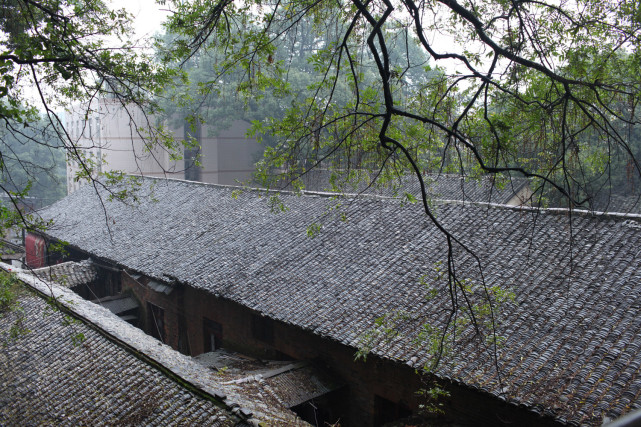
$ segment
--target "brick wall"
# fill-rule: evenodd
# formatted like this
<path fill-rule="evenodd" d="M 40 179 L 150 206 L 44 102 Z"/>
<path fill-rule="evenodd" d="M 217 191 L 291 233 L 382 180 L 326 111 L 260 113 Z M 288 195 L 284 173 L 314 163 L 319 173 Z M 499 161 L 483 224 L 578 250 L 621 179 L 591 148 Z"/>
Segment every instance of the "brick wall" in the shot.
<path fill-rule="evenodd" d="M 411 368 L 403 368 L 375 358 L 369 358 L 367 362 L 354 362 L 354 349 L 278 321 L 273 321 L 273 339 L 271 344 L 252 336 L 252 318 L 259 314 L 233 302 L 211 296 L 193 288 L 186 288 L 184 296 L 185 306 L 190 308 L 193 315 L 188 317 L 188 328 L 192 345 L 192 354 L 200 354 L 203 350 L 202 316 L 219 323 L 223 326 L 223 345 L 242 352 L 265 358 L 284 356 L 300 360 L 313 360 L 324 364 L 343 381 L 348 384 L 347 397 L 349 401 L 346 425 L 373 425 L 375 416 L 374 396 L 378 395 L 394 402 L 401 402 L 416 410 L 418 403 L 415 393 L 420 384 L 419 379 Z"/>
<path fill-rule="evenodd" d="M 253 336 L 252 322 L 259 314 L 235 302 L 215 297 L 203 291 L 186 286 L 177 288 L 169 295 L 156 292 L 145 286 L 147 279 L 135 280 L 123 272 L 123 291 L 129 290 L 140 300 L 143 314 L 140 319 L 147 319 L 147 301 L 163 309 L 165 314 L 165 325 L 166 343 L 179 350 L 179 339 L 182 327 L 188 346 L 183 351 L 194 356 L 202 353 L 205 349 L 204 318 L 222 325 L 223 347 L 261 358 L 290 358 L 300 360 L 311 360 L 323 365 L 347 386 L 343 394 L 346 398 L 345 411 L 341 418 L 341 425 L 346 426 L 378 425 L 381 419 L 380 407 L 381 399 L 416 412 L 421 401 L 416 393 L 422 386 L 421 378 L 408 366 L 371 356 L 365 361 L 354 361 L 355 349 L 281 322 L 273 321 L 273 334 L 271 344 Z M 553 421 L 541 419 L 529 411 L 506 404 L 497 399 L 463 387 L 448 383 L 444 385 L 452 395 L 446 401 L 446 415 L 461 425 L 497 425 L 508 424 L 524 426 L 536 426 L 555 425 Z M 143 329 L 149 330 L 150 325 L 142 324 Z"/>
<path fill-rule="evenodd" d="M 261 358 L 287 358 L 315 361 L 325 366 L 347 385 L 343 393 L 346 409 L 341 419 L 341 426 L 377 425 L 380 403 L 377 409 L 377 396 L 389 402 L 416 411 L 420 402 L 416 392 L 422 386 L 420 377 L 408 366 L 371 356 L 365 361 L 354 361 L 354 349 L 293 326 L 272 320 L 273 332 L 269 343 L 252 336 L 253 319 L 260 318 L 260 314 L 234 302 L 219 298 L 188 286 L 177 285 L 169 295 L 154 291 L 148 285 L 149 279 L 144 276 L 136 279 L 125 272 L 119 274 L 117 269 L 112 269 L 108 287 L 114 293 L 121 281 L 123 293 L 131 293 L 140 303 L 141 312 L 138 326 L 154 336 L 147 303 L 151 303 L 162 310 L 164 315 L 163 332 L 165 343 L 186 354 L 197 355 L 205 351 L 204 318 L 222 325 L 222 346 Z M 551 420 L 541 418 L 526 409 L 507 404 L 495 397 L 459 385 L 447 383 L 442 385 L 452 394 L 447 400 L 445 410 L 447 418 L 460 425 L 489 425 L 550 426 L 558 424 Z M 84 252 L 69 248 L 62 260 L 78 261 L 89 257 Z M 101 275 L 102 281 L 106 280 L 106 275 Z"/>
<path fill-rule="evenodd" d="M 177 288 L 169 295 L 156 292 L 146 286 L 147 278 L 135 279 L 123 272 L 122 284 L 124 292 L 132 292 L 141 303 L 141 327 L 150 334 L 152 326 L 145 320 L 149 318 L 147 301 L 164 310 L 166 343 L 177 349 L 180 330 L 179 316 L 183 315 L 191 356 L 201 354 L 204 350 L 205 340 L 203 326 L 205 318 L 222 325 L 223 347 L 261 358 L 287 358 L 317 361 L 324 365 L 347 385 L 348 411 L 342 425 L 373 425 L 375 416 L 374 396 L 377 395 L 394 402 L 400 402 L 416 410 L 418 403 L 415 393 L 421 383 L 412 369 L 375 358 L 369 358 L 367 362 L 354 362 L 354 350 L 341 344 L 322 338 L 300 329 L 277 321 L 273 321 L 273 340 L 271 344 L 253 336 L 252 320 L 259 314 L 236 303 L 212 296 L 190 287 Z"/>
<path fill-rule="evenodd" d="M 169 295 L 152 290 L 147 285 L 150 279 L 143 276 L 139 279 L 135 279 L 124 271 L 121 280 L 123 293 L 130 293 L 140 302 L 140 314 L 138 326 L 150 335 L 157 336 L 156 326 L 153 322 L 153 318 L 150 312 L 148 302 L 162 309 L 164 315 L 162 332 L 164 343 L 169 345 L 176 349 L 182 349 L 179 345 L 180 329 L 180 317 L 182 312 L 181 301 L 181 295 L 183 291 L 183 287 L 179 286 L 174 289 Z"/>

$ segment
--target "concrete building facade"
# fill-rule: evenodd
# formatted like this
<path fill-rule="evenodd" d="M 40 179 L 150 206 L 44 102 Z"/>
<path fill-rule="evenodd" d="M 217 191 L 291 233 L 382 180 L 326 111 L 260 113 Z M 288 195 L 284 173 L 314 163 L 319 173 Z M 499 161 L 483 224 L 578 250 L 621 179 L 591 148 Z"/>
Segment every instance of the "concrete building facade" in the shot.
<path fill-rule="evenodd" d="M 125 106 L 117 99 L 101 98 L 92 102 L 89 106 L 77 106 L 66 116 L 66 128 L 72 141 L 81 151 L 85 165 L 76 159 L 67 159 L 67 193 L 71 194 L 88 181 L 77 178 L 84 168 L 92 168 L 94 178 L 102 173 L 113 171 L 152 177 L 165 177 L 219 184 L 234 184 L 251 180 L 255 164 L 263 150 L 256 140 L 246 136 L 250 123 L 240 120 L 234 121 L 229 129 L 220 131 L 216 136 L 207 125 L 192 126 L 185 124 L 172 130 L 173 137 L 178 144 L 176 153 L 159 144 L 152 130 L 156 119 L 135 106 Z M 193 138 L 194 146 L 182 146 L 182 141 Z M 172 160 L 172 153 L 182 156 L 183 160 Z"/>
<path fill-rule="evenodd" d="M 121 171 L 125 173 L 156 177 L 168 176 L 182 179 L 182 174 L 177 162 L 172 161 L 169 150 L 158 145 L 152 146 L 153 137 L 149 131 L 154 119 L 137 106 L 125 106 L 117 99 L 101 98 L 93 101 L 89 106 L 76 106 L 66 117 L 66 128 L 70 138 L 81 151 L 88 164 L 84 165 L 92 168 L 94 178 L 101 173 L 112 171 Z M 67 159 L 67 189 L 69 194 L 75 191 L 87 181 L 76 179 L 84 167 L 77 159 Z"/>
<path fill-rule="evenodd" d="M 251 181 L 256 162 L 260 159 L 263 150 L 261 146 L 255 139 L 247 137 L 247 132 L 251 124 L 243 120 L 235 120 L 228 129 L 220 130 L 215 134 L 213 129 L 206 125 L 190 126 L 188 124 L 183 127 L 184 138 L 194 137 L 199 147 L 195 149 L 185 149 L 184 162 L 184 179 L 212 184 L 235 185 Z"/>

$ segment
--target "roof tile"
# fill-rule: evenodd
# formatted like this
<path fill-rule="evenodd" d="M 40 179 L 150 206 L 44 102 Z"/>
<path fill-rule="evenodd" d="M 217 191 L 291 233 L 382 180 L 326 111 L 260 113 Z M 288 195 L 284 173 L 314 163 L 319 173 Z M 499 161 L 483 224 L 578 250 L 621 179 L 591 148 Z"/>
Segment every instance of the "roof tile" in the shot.
<path fill-rule="evenodd" d="M 418 204 L 401 206 L 398 201 L 372 197 L 339 199 L 348 221 L 327 211 L 337 200 L 313 195 L 278 194 L 289 210 L 272 214 L 262 192 L 247 190 L 234 199 L 233 188 L 157 179 L 152 202 L 142 188 L 137 206 L 105 201 L 104 210 L 92 188 L 81 189 L 42 213 L 57 222 L 48 233 L 81 249 L 161 281 L 171 276 L 186 284 L 238 302 L 278 320 L 292 324 L 350 346 L 358 345 L 358 336 L 380 316 L 401 309 L 438 325 L 444 320 L 436 316 L 450 304 L 444 280 L 432 282 L 442 291 L 439 297 L 427 300 L 420 277 L 432 278 L 438 262 L 445 262 L 445 238 L 426 218 Z M 499 285 L 515 292 L 516 302 L 502 307 L 496 333 L 506 338 L 497 362 L 509 391 L 507 400 L 575 423 L 599 424 L 606 413 L 615 416 L 640 405 L 641 374 L 631 368 L 624 383 L 611 376 L 624 350 L 629 363 L 637 367 L 641 359 L 641 267 L 638 262 L 641 230 L 630 217 L 608 216 L 593 217 L 577 212 L 571 218 L 564 212 L 444 203 L 436 206 L 439 221 L 479 256 L 487 286 Z M 501 393 L 491 355 L 468 332 L 460 337 L 456 350 L 437 374 L 496 395 Z M 410 321 L 404 328 L 406 333 L 390 344 L 380 343 L 374 349 L 375 354 L 418 366 L 427 361 L 427 355 L 412 344 L 421 321 Z M 460 248 L 455 248 L 458 277 L 479 281 L 479 272 L 473 259 Z M 319 220 L 324 226 L 315 238 L 306 237 L 307 226 Z M 558 396 L 567 396 L 567 403 L 559 406 L 554 403 Z"/>

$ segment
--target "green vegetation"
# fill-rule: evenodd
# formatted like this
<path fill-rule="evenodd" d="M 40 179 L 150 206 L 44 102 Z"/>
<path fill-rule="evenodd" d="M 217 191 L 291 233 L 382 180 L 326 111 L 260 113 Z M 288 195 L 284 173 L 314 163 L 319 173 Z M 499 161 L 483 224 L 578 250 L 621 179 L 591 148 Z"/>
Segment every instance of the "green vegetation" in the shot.
<path fill-rule="evenodd" d="M 56 133 L 47 128 L 45 123 L 41 122 L 33 124 L 19 132 L 13 132 L 8 129 L 0 129 L 0 150 L 3 154 L 3 166 L 0 170 L 0 184 L 5 192 L 9 192 L 22 200 L 26 200 L 26 204 L 31 207 L 36 208 L 53 203 L 66 195 L 66 174 L 64 146 Z"/>
<path fill-rule="evenodd" d="M 379 182 L 396 182 L 399 176 L 410 175 L 422 185 L 423 197 L 406 196 L 402 202 L 420 208 L 442 233 L 447 255 L 426 288 L 426 296 L 445 295 L 452 302 L 451 313 L 444 323 L 435 322 L 424 313 L 392 313 L 379 317 L 363 338 L 362 358 L 377 345 L 393 341 L 408 321 L 424 326 L 415 343 L 428 354 L 425 372 L 433 372 L 451 347 L 450 343 L 470 330 L 493 355 L 503 339 L 495 334 L 502 306 L 512 302 L 513 295 L 500 284 L 486 284 L 480 258 L 440 222 L 425 192 L 422 172 L 454 172 L 476 177 L 490 175 L 502 186 L 512 177 L 530 177 L 536 203 L 589 208 L 614 194 L 641 197 L 641 178 L 638 105 L 641 98 L 641 14 L 638 2 L 587 0 L 564 2 L 491 0 L 482 2 L 445 0 L 417 3 L 412 0 L 349 1 L 345 3 L 295 1 L 218 1 L 212 2 L 170 2 L 175 11 L 167 25 L 172 37 L 160 55 L 165 62 L 193 67 L 190 94 L 212 95 L 214 118 L 234 99 L 234 110 L 244 106 L 256 114 L 252 132 L 271 137 L 256 176 L 266 187 L 288 181 L 297 191 L 304 187 L 301 177 L 315 167 L 333 170 L 330 180 L 336 190 L 352 189 L 360 181 L 376 175 Z M 477 266 L 474 280 L 457 276 L 462 258 Z M 322 224 L 315 222 L 306 229 L 310 238 L 322 231 Z M 210 120 L 200 112 L 199 120 Z"/>
<path fill-rule="evenodd" d="M 61 152 L 82 167 L 77 179 L 95 179 L 95 160 L 83 154 L 55 110 L 106 95 L 153 114 L 163 106 L 168 118 L 225 127 L 234 118 L 253 120 L 253 133 L 267 141 L 264 159 L 258 164 L 257 179 L 268 187 L 287 181 L 302 190 L 301 175 L 316 167 L 333 170 L 330 180 L 335 189 L 352 188 L 359 181 L 374 176 L 384 183 L 408 174 L 421 183 L 422 197 L 406 196 L 403 202 L 419 208 L 442 233 L 448 255 L 425 293 L 446 292 L 453 303 L 453 314 L 445 324 L 431 324 L 416 313 L 392 313 L 376 320 L 377 338 L 393 339 L 400 322 L 419 321 L 425 326 L 418 342 L 437 363 L 461 328 L 472 328 L 495 354 L 502 338 L 493 335 L 501 305 L 511 303 L 509 290 L 456 276 L 458 259 L 475 264 L 480 278 L 484 267 L 473 251 L 440 222 L 425 192 L 422 172 L 447 171 L 478 177 L 489 174 L 501 181 L 514 177 L 531 177 L 538 203 L 587 208 L 613 195 L 641 196 L 641 177 L 638 104 L 641 99 L 641 5 L 635 1 L 576 0 L 571 2 L 443 0 L 417 3 L 412 0 L 386 0 L 337 2 L 226 0 L 202 1 L 167 0 L 172 12 L 164 39 L 157 41 L 155 59 L 137 52 L 129 38 L 129 17 L 121 11 L 111 11 L 100 0 L 7 0 L 0 12 L 0 138 L 5 141 L 0 166 L 6 193 L 14 200 L 43 185 L 41 172 L 56 177 L 56 167 L 42 156 Z M 0 206 L 2 228 L 18 222 L 31 227 L 47 227 L 31 217 L 21 217 Z M 180 151 L 163 129 L 149 128 L 149 143 Z M 287 209 L 277 196 L 266 198 L 275 213 Z M 307 228 L 310 238 L 323 231 L 321 222 Z M 102 176 L 108 184 L 123 181 L 122 174 Z M 109 47 L 102 34 L 121 40 L 119 46 Z M 35 102 L 25 94 L 28 87 L 35 88 Z M 113 194 L 114 199 L 127 199 L 127 191 Z M 42 131 L 53 137 L 40 139 Z"/>
<path fill-rule="evenodd" d="M 11 325 L 7 331 L 3 331 L 0 340 L 4 346 L 9 342 L 18 338 L 29 331 L 24 325 L 24 313 L 19 301 L 19 297 L 25 292 L 20 281 L 10 274 L 5 272 L 0 272 L 0 318 L 11 317 Z"/>
<path fill-rule="evenodd" d="M 197 93 L 212 100 L 195 104 L 212 107 L 209 114 L 199 110 L 202 120 L 230 116 L 221 109 L 247 107 L 246 117 L 255 117 L 254 133 L 271 137 L 257 176 L 267 186 L 276 181 L 294 181 L 312 167 L 368 170 L 385 182 L 403 174 L 430 171 L 460 172 L 470 175 L 494 174 L 533 177 L 540 202 L 586 207 L 605 194 L 638 191 L 639 176 L 636 107 L 639 95 L 639 22 L 636 3 L 624 1 L 608 3 L 587 0 L 559 5 L 555 3 L 491 1 L 482 3 L 446 1 L 416 4 L 412 0 L 338 3 L 289 1 L 281 2 L 175 2 L 168 28 L 174 35 L 160 57 L 193 70 L 190 94 Z M 364 174 L 342 175 L 349 182 L 363 178 Z"/>
<path fill-rule="evenodd" d="M 0 275 L 0 313 L 6 313 L 15 310 L 19 305 L 18 301 L 20 282 L 12 275 L 2 272 Z"/>

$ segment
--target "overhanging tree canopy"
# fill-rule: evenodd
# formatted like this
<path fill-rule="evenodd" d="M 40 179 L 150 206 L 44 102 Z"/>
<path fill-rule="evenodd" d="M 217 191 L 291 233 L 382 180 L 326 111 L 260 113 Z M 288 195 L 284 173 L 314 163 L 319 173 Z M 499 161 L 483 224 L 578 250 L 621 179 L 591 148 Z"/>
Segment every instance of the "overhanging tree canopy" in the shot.
<path fill-rule="evenodd" d="M 216 49 L 225 55 L 214 67 L 217 73 L 241 70 L 245 77 L 237 89 L 256 98 L 266 88 L 290 91 L 298 52 L 306 46 L 313 77 L 303 103 L 290 107 L 285 121 L 269 124 L 266 129 L 283 137 L 281 149 L 270 154 L 270 163 L 292 162 L 291 153 L 321 148 L 328 152 L 377 152 L 384 158 L 391 156 L 417 172 L 427 168 L 428 159 L 448 160 L 458 169 L 534 176 L 568 199 L 572 206 L 587 206 L 597 184 L 604 185 L 603 176 L 612 175 L 612 157 L 625 156 L 638 176 L 638 166 L 627 130 L 637 124 L 639 13 L 637 3 L 589 1 L 571 2 L 509 1 L 481 2 L 432 1 L 308 2 L 293 1 L 255 2 L 178 2 L 168 28 L 187 37 L 176 42 L 172 54 L 185 60 L 204 50 Z M 205 81 L 208 90 L 217 90 L 218 80 Z M 434 73 L 429 65 L 440 67 L 446 73 Z"/>
<path fill-rule="evenodd" d="M 31 183 L 42 178 L 44 172 L 51 168 L 51 163 L 65 158 L 81 165 L 77 179 L 94 179 L 96 159 L 92 159 L 79 147 L 77 136 L 73 137 L 65 127 L 63 111 L 73 105 L 83 106 L 85 116 L 91 115 L 91 101 L 104 96 L 118 100 L 126 110 L 140 108 L 147 112 L 154 111 L 154 95 L 170 81 L 169 73 L 153 62 L 133 41 L 129 16 L 123 11 L 113 11 L 101 0 L 80 1 L 54 0 L 5 0 L 0 9 L 0 142 L 2 189 L 15 205 L 17 199 L 26 195 Z M 1 206 L 2 228 L 18 222 L 30 226 L 37 225 L 33 217 L 21 217 L 6 206 Z M 41 153 L 51 150 L 50 159 L 35 162 L 16 152 L 16 143 L 32 153 Z M 150 145 L 160 141 L 153 129 L 148 138 Z M 49 173 L 47 179 L 56 179 L 56 174 Z"/>
<path fill-rule="evenodd" d="M 455 232 L 442 227 L 429 203 L 421 172 L 438 170 L 455 171 L 470 175 L 491 174 L 506 178 L 515 176 L 532 178 L 540 204 L 549 201 L 571 207 L 592 207 L 598 198 L 617 192 L 622 181 L 638 182 L 640 171 L 636 136 L 638 121 L 641 9 L 638 2 L 589 0 L 566 1 L 514 0 L 473 1 L 355 0 L 342 2 L 286 0 L 260 1 L 209 0 L 190 2 L 173 1 L 175 12 L 167 28 L 181 36 L 164 56 L 168 61 L 185 60 L 211 48 L 224 53 L 224 59 L 215 65 L 213 75 L 235 70 L 245 77 L 236 89 L 246 96 L 259 99 L 265 88 L 284 94 L 292 88 L 293 57 L 302 45 L 312 46 L 309 59 L 311 81 L 302 100 L 288 107 L 281 120 L 266 120 L 255 124 L 256 131 L 277 135 L 280 144 L 267 150 L 259 175 L 268 183 L 274 171 L 292 182 L 311 168 L 328 164 L 341 168 L 364 168 L 385 179 L 409 171 L 421 182 L 423 211 L 444 234 L 448 249 L 446 282 L 453 302 L 452 317 L 459 307 L 467 307 L 478 331 L 469 286 L 456 276 L 455 250 L 474 252 L 457 241 Z M 481 283 L 484 299 L 490 303 L 489 317 L 493 322 L 492 302 L 496 300 Z M 217 90 L 218 78 L 205 83 L 207 90 Z"/>

